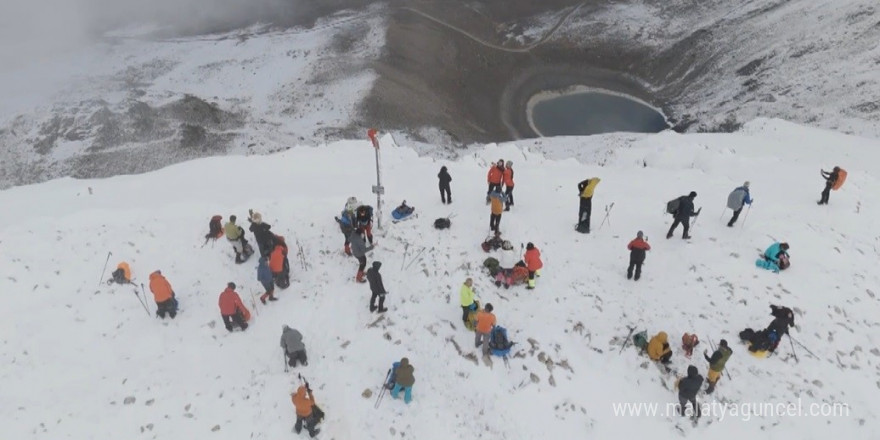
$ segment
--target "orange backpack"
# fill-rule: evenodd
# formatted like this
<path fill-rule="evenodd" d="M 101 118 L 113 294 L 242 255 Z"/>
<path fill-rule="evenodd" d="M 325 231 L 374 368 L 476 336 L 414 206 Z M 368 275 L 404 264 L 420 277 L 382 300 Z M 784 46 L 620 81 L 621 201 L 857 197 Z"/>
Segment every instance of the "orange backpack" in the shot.
<path fill-rule="evenodd" d="M 836 181 L 832 187 L 833 190 L 838 190 L 844 183 L 847 177 L 847 173 L 844 169 L 840 168 L 838 172 L 838 177 Z"/>

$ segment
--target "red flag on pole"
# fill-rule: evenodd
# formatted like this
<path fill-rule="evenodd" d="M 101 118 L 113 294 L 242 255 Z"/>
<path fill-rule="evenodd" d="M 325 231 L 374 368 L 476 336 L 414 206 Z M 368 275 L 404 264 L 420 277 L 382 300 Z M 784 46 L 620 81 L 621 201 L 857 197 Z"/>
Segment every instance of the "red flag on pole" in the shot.
<path fill-rule="evenodd" d="M 376 137 L 376 136 L 378 132 L 376 129 L 372 128 L 367 131 L 367 134 L 371 141 L 375 149 L 379 149 L 379 143 Z"/>

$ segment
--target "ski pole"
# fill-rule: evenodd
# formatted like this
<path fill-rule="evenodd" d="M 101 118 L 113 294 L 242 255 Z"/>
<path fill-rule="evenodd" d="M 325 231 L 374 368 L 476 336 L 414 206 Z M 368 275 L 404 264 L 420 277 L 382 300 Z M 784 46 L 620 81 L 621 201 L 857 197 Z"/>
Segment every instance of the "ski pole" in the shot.
<path fill-rule="evenodd" d="M 99 286 L 103 280 L 103 276 L 106 270 L 107 265 L 109 261 L 110 255 L 111 257 L 112 252 L 108 251 L 108 253 L 104 266 L 102 270 L 101 276 L 97 285 Z"/>
<path fill-rule="evenodd" d="M 792 353 L 796 361 L 797 362 L 799 363 L 798 357 L 797 357 L 794 345 L 793 340 L 790 335 L 788 335 L 789 337 L 790 344 L 792 351 Z"/>
<path fill-rule="evenodd" d="M 745 216 L 744 215 L 743 221 L 741 225 L 741 228 L 744 228 L 744 225 L 748 217 L 749 212 L 750 212 L 751 205 L 750 203 Z"/>
<path fill-rule="evenodd" d="M 791 339 L 805 350 L 806 350 L 808 354 L 812 355 L 814 358 L 819 359 L 818 356 L 817 356 L 804 345 L 798 341 L 796 340 L 789 334 L 789 338 Z"/>
<path fill-rule="evenodd" d="M 139 301 L 142 305 L 149 318 L 150 314 L 150 313 L 147 307 L 146 302 L 146 295 L 144 289 L 143 283 L 141 283 L 141 292 L 143 293 L 144 299 L 145 300 L 141 300 L 140 296 L 139 296 L 137 291 L 135 288 L 135 294 Z"/>
<path fill-rule="evenodd" d="M 417 253 L 406 267 L 406 269 L 410 269 L 409 268 L 418 258 L 418 257 L 422 255 L 422 253 L 428 248 L 424 247 L 419 251 L 421 252 Z"/>

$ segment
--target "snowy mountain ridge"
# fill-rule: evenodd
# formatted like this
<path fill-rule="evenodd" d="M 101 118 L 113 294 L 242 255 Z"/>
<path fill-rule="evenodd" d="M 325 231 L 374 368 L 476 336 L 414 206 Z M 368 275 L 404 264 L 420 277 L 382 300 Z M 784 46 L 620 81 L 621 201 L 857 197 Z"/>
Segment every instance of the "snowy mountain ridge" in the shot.
<path fill-rule="evenodd" d="M 733 134 L 614 135 L 542 140 L 541 148 L 579 148 L 589 160 L 553 159 L 528 146 L 512 143 L 475 149 L 456 160 L 436 161 L 382 136 L 382 169 L 386 196 L 377 248 L 367 259 L 382 261 L 389 311 L 380 317 L 367 311 L 369 288 L 352 282 L 357 262 L 342 253 L 342 238 L 334 219 L 350 195 L 372 205 L 373 150 L 366 140 L 337 142 L 320 148 L 298 147 L 274 155 L 213 157 L 186 162 L 141 175 L 89 180 L 62 179 L 0 191 L 1 290 L 9 293 L 2 313 L 1 378 L 6 385 L 0 404 L 9 438 L 276 438 L 289 436 L 294 419 L 290 398 L 300 372 L 309 380 L 327 416 L 319 439 L 563 438 L 829 438 L 871 439 L 879 428 L 875 386 L 880 387 L 880 352 L 876 347 L 877 316 L 878 196 L 877 141 L 759 118 Z M 714 396 L 698 395 L 700 402 L 726 404 L 724 416 L 704 417 L 696 427 L 677 417 L 614 414 L 625 404 L 663 407 L 676 399 L 672 382 L 631 346 L 621 351 L 629 327 L 670 334 L 674 369 L 681 374 L 691 363 L 707 374 L 701 351 L 724 337 L 735 351 Z M 274 231 L 304 248 L 302 260 L 291 251 L 292 283 L 275 304 L 252 306 L 252 295 L 260 293 L 253 260 L 235 266 L 230 245 L 222 240 L 201 246 L 208 219 L 215 214 L 245 216 L 249 207 L 261 212 Z M 520 258 L 517 243 L 533 242 L 542 251 L 545 268 L 535 290 L 496 288 L 480 269 L 489 213 L 484 203 L 486 166 L 500 157 L 514 161 L 516 206 L 502 216 L 501 229 L 515 251 L 492 254 L 508 267 Z M 495 305 L 498 321 L 516 342 L 508 370 L 498 357 L 489 368 L 474 355 L 473 336 L 459 322 L 458 289 L 466 277 L 474 277 L 478 298 Z M 122 259 L 131 263 L 138 292 L 152 270 L 161 269 L 176 291 L 183 311 L 173 322 L 146 316 L 130 287 L 95 284 L 108 251 L 111 268 Z M 785 341 L 768 360 L 750 357 L 735 335 L 745 327 L 762 328 L 770 322 L 769 304 L 787 305 L 796 311 L 795 339 L 810 351 Z M 363 392 L 377 390 L 389 365 L 406 355 L 415 367 L 414 401 L 408 406 L 387 397 L 377 410 Z M 692 229 L 693 240 L 662 239 L 671 220 L 663 212 L 666 200 L 697 190 L 696 204 L 705 208 Z M 228 334 L 218 322 L 217 296 L 229 280 L 235 282 L 254 316 L 247 332 Z M 577 182 L 594 175 L 603 178 L 594 198 L 593 233 L 584 236 L 571 230 L 577 214 Z M 278 340 L 283 323 L 302 331 L 310 365 L 284 373 Z M 733 416 L 730 409 L 754 404 L 847 409 L 846 414 L 792 417 L 786 414 Z M 755 257 L 775 239 L 791 243 L 792 267 L 778 275 L 754 268 Z M 719 220 L 728 192 L 748 179 L 756 202 L 733 229 L 725 226 L 729 211 Z M 640 282 L 626 281 L 626 245 L 642 229 L 652 245 Z M 849 170 L 848 181 L 826 207 L 815 205 L 822 184 L 817 171 L 838 165 Z M 442 164 L 450 167 L 454 205 L 441 205 L 434 176 Z M 421 214 L 416 220 L 390 224 L 389 211 L 404 199 Z M 685 359 L 676 341 L 683 332 L 696 332 L 702 340 L 691 360 Z M 454 214 L 451 230 L 434 230 L 433 219 Z M 603 226 L 604 207 L 615 204 Z"/>

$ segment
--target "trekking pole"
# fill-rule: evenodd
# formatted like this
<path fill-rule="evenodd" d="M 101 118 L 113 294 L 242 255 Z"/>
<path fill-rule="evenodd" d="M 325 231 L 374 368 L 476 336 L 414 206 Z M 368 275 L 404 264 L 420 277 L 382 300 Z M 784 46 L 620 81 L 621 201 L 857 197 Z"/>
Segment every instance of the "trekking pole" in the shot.
<path fill-rule="evenodd" d="M 287 359 L 287 355 L 286 351 L 282 346 L 282 350 L 284 365 L 284 370 L 286 373 L 289 372 L 289 365 Z"/>
<path fill-rule="evenodd" d="M 142 282 L 141 285 L 141 292 L 143 293 L 144 299 L 144 300 L 141 300 L 140 294 L 139 296 L 136 288 L 134 292 L 137 298 L 144 308 L 145 311 L 149 318 L 150 314 L 150 313 L 148 309 L 145 301 L 146 301 L 146 296 L 144 290 L 144 286 Z"/>
<path fill-rule="evenodd" d="M 621 349 L 619 352 L 619 354 L 621 354 L 628 344 L 631 336 L 635 329 L 635 327 L 630 327 L 629 330 L 630 330 L 628 335 L 627 336 Z"/>
<path fill-rule="evenodd" d="M 750 213 L 751 204 L 749 204 L 749 206 L 745 215 L 742 222 L 741 227 L 742 228 L 744 228 L 744 225 L 748 217 L 749 211 Z"/>
<path fill-rule="evenodd" d="M 610 227 L 610 213 L 613 208 L 614 204 L 614 202 L 613 201 L 610 205 L 606 205 L 605 210 L 606 214 L 602 222 L 597 230 L 601 229 L 605 222 L 607 220 Z"/>
<path fill-rule="evenodd" d="M 408 252 L 409 244 L 408 242 L 405 242 L 405 250 L 403 256 L 401 267 L 401 272 L 404 268 L 404 266 L 406 262 L 406 257 Z"/>
<path fill-rule="evenodd" d="M 726 206 L 726 204 L 722 211 L 721 215 L 719 216 L 719 220 L 722 220 L 726 211 L 727 207 Z"/>
<path fill-rule="evenodd" d="M 818 356 L 817 356 L 804 345 L 798 341 L 796 340 L 789 334 L 788 337 L 804 349 L 809 354 L 814 357 L 814 358 L 819 359 Z"/>
<path fill-rule="evenodd" d="M 790 344 L 792 351 L 792 353 L 796 361 L 797 362 L 799 363 L 798 357 L 797 357 L 794 345 L 793 340 L 790 335 L 788 335 L 789 337 Z"/>
<path fill-rule="evenodd" d="M 111 257 L 112 252 L 108 251 L 108 253 L 104 266 L 102 270 L 101 276 L 97 285 L 97 286 L 101 286 L 100 285 L 103 280 L 103 276 L 106 270 L 107 265 L 109 261 L 110 255 Z"/>
<path fill-rule="evenodd" d="M 391 374 L 392 369 L 389 369 L 386 375 L 386 377 L 381 386 L 381 389 L 378 396 L 377 397 L 376 403 L 374 405 L 374 409 L 378 408 L 387 390 L 386 384 L 387 384 Z"/>
<path fill-rule="evenodd" d="M 409 268 L 413 263 L 415 263 L 419 256 L 421 256 L 427 248 L 428 247 L 423 247 L 412 259 L 408 265 L 406 265 L 406 269 L 410 269 Z"/>

